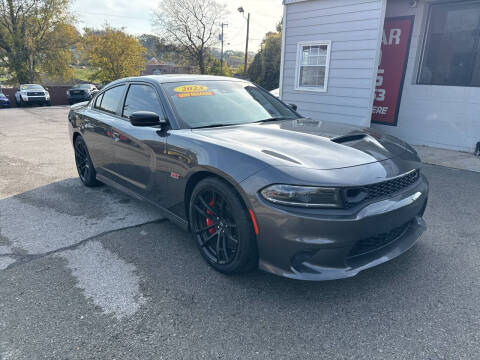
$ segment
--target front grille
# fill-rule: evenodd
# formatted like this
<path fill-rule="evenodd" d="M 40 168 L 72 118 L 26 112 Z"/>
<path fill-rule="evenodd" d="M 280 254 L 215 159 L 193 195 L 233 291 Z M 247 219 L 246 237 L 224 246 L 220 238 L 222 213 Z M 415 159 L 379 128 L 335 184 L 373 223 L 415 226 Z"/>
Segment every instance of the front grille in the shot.
<path fill-rule="evenodd" d="M 82 90 L 71 90 L 70 93 L 72 95 L 84 95 L 84 91 Z"/>
<path fill-rule="evenodd" d="M 351 250 L 347 258 L 363 255 L 372 251 L 377 250 L 393 242 L 405 234 L 411 225 L 411 221 L 405 224 L 394 229 L 389 232 L 381 234 L 365 239 L 358 241 Z"/>
<path fill-rule="evenodd" d="M 27 92 L 27 96 L 44 96 L 44 92 Z"/>
<path fill-rule="evenodd" d="M 350 208 L 362 202 L 374 200 L 389 197 L 398 192 L 414 184 L 420 178 L 420 170 L 416 170 L 391 180 L 358 188 L 353 188 L 346 190 L 346 207 Z"/>

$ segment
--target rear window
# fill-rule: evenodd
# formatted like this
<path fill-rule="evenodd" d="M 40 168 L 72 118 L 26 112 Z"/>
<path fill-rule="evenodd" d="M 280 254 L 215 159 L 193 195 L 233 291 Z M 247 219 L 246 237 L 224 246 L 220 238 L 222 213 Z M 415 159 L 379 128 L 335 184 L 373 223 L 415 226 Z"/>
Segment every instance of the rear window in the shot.
<path fill-rule="evenodd" d="M 248 82 L 223 80 L 223 81 L 184 82 L 178 83 L 165 83 L 163 87 L 177 115 L 186 128 L 192 128 L 250 123 L 272 118 L 285 119 L 295 119 L 299 116 L 286 105 L 270 94 Z"/>
<path fill-rule="evenodd" d="M 91 88 L 92 87 L 88 84 L 77 84 L 72 87 L 72 89 L 87 89 L 87 90 Z"/>

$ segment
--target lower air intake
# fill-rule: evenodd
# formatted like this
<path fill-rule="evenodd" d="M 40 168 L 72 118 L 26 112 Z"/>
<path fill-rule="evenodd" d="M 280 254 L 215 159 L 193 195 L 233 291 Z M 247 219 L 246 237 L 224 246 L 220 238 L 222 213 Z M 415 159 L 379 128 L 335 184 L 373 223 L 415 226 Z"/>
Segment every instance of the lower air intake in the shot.
<path fill-rule="evenodd" d="M 365 239 L 358 241 L 355 245 L 351 250 L 348 256 L 349 258 L 358 256 L 363 255 L 368 253 L 379 249 L 395 241 L 401 237 L 406 233 L 410 226 L 411 222 L 405 224 L 394 229 L 389 232 L 381 234 Z"/>

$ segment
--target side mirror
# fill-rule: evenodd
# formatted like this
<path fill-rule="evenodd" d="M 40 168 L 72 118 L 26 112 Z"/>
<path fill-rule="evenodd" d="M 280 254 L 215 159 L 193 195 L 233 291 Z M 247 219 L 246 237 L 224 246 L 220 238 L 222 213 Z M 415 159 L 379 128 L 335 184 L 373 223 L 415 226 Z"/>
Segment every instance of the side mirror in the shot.
<path fill-rule="evenodd" d="M 295 111 L 297 111 L 297 107 L 298 108 L 296 104 L 289 104 L 287 105 Z"/>
<path fill-rule="evenodd" d="M 138 111 L 130 115 L 130 121 L 133 126 L 149 127 L 152 126 L 161 125 L 166 123 L 165 120 L 161 120 L 158 114 L 154 113 L 155 112 L 143 111 Z"/>

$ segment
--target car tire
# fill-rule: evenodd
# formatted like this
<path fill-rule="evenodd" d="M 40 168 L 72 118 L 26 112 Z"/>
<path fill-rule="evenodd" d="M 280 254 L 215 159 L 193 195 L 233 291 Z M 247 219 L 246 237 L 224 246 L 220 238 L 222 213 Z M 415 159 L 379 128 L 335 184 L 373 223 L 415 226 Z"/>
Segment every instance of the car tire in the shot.
<path fill-rule="evenodd" d="M 80 179 L 85 186 L 90 187 L 94 187 L 102 185 L 102 183 L 96 179 L 96 171 L 91 160 L 86 144 L 84 140 L 81 136 L 78 136 L 74 142 L 75 162 Z"/>
<path fill-rule="evenodd" d="M 47 101 L 45 104 L 48 106 L 51 106 L 51 101 Z"/>
<path fill-rule="evenodd" d="M 192 234 L 200 252 L 209 265 L 216 270 L 225 274 L 234 274 L 247 272 L 258 267 L 258 253 L 253 225 L 249 213 L 237 192 L 227 183 L 220 179 L 211 177 L 203 180 L 197 184 L 192 193 L 189 204 L 189 216 Z"/>
<path fill-rule="evenodd" d="M 20 101 L 17 101 L 17 107 L 21 108 L 23 105 L 23 101 L 21 98 Z"/>

